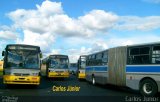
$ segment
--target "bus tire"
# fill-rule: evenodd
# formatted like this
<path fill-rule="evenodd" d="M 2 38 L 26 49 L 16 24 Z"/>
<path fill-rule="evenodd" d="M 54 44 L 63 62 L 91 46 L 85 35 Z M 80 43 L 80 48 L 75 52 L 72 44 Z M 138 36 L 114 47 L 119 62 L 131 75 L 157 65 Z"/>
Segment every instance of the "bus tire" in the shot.
<path fill-rule="evenodd" d="M 95 85 L 96 83 L 95 77 L 93 75 L 92 77 L 92 84 Z"/>
<path fill-rule="evenodd" d="M 151 79 L 147 79 L 143 80 L 140 84 L 140 93 L 144 96 L 153 96 L 158 92 L 158 88 L 155 82 Z"/>

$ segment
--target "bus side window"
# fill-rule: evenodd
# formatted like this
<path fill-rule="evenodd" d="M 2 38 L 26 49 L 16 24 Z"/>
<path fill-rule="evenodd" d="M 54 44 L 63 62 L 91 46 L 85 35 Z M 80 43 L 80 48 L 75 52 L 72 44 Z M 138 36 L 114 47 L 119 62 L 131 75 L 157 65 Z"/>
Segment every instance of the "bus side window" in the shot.
<path fill-rule="evenodd" d="M 160 46 L 155 46 L 153 47 L 152 56 L 152 64 L 160 64 Z"/>
<path fill-rule="evenodd" d="M 108 52 L 106 51 L 105 50 L 102 61 L 103 65 L 107 65 L 108 63 Z"/>
<path fill-rule="evenodd" d="M 140 48 L 131 48 L 129 51 L 129 64 L 150 64 L 150 52 L 149 54 L 150 50 L 150 47 L 142 47 Z"/>

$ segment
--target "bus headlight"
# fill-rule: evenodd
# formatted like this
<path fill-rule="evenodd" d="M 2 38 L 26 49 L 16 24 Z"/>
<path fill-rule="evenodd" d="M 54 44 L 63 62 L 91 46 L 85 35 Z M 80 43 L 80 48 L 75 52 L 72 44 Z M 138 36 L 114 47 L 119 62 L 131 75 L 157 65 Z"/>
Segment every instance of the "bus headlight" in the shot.
<path fill-rule="evenodd" d="M 5 70 L 4 74 L 7 75 L 14 75 L 10 72 L 6 72 Z"/>
<path fill-rule="evenodd" d="M 49 70 L 49 72 L 56 72 L 53 70 Z"/>

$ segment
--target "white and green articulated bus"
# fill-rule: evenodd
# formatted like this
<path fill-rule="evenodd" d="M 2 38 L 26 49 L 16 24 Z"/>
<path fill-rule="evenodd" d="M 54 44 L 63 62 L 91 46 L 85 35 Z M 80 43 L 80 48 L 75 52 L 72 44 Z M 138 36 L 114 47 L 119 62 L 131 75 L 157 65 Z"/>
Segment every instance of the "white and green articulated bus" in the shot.
<path fill-rule="evenodd" d="M 94 84 L 98 83 L 101 84 L 110 84 L 120 86 L 124 86 L 137 90 L 139 90 L 142 95 L 147 96 L 153 96 L 158 92 L 160 92 L 160 42 L 156 43 L 153 43 L 137 45 L 125 46 L 111 48 L 107 50 L 99 52 L 93 54 L 87 55 L 86 62 L 86 80 L 91 82 Z"/>
<path fill-rule="evenodd" d="M 42 56 L 41 51 L 39 46 L 28 45 L 18 44 L 10 44 L 6 46 L 5 51 L 2 52 L 2 56 L 4 56 L 3 76 L 3 83 L 6 84 L 22 84 L 39 85 L 40 83 L 40 59 Z"/>

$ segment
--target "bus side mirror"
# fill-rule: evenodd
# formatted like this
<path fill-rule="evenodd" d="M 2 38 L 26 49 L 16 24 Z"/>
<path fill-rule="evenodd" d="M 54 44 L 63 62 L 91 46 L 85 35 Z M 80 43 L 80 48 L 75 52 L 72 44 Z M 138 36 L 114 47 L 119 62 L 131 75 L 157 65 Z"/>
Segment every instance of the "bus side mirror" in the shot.
<path fill-rule="evenodd" d="M 40 53 L 40 58 L 43 58 L 42 53 Z"/>
<path fill-rule="evenodd" d="M 6 55 L 5 54 L 4 50 L 3 52 L 2 50 L 2 56 Z"/>

